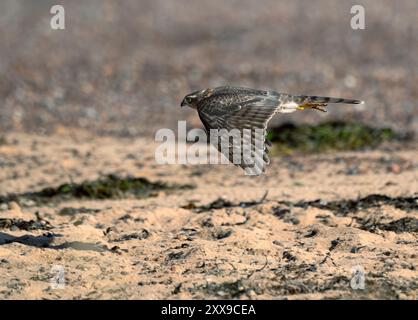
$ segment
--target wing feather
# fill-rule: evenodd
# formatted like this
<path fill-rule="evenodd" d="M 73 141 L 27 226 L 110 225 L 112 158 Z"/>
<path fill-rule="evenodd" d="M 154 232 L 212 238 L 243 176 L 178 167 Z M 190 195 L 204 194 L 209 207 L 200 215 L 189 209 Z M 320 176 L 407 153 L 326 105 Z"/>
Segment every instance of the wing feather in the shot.
<path fill-rule="evenodd" d="M 231 162 L 245 170 L 247 174 L 254 175 L 259 175 L 263 172 L 270 161 L 268 154 L 271 144 L 267 139 L 267 124 L 274 114 L 281 103 L 280 98 L 277 93 L 263 92 L 263 94 L 249 96 L 246 100 L 234 104 L 228 105 L 223 104 L 219 99 L 213 99 L 213 102 L 208 103 L 198 108 L 199 116 L 209 134 L 210 129 L 225 129 L 229 132 L 233 132 L 233 129 L 238 129 L 242 143 L 240 147 L 228 139 L 228 148 L 221 149 L 221 142 L 215 145 L 220 152 Z M 240 163 L 233 163 L 233 157 L 234 152 L 241 151 L 241 159 Z M 231 134 L 233 140 L 235 135 Z M 243 151 L 248 149 L 248 153 Z M 247 131 L 250 130 L 250 135 Z"/>

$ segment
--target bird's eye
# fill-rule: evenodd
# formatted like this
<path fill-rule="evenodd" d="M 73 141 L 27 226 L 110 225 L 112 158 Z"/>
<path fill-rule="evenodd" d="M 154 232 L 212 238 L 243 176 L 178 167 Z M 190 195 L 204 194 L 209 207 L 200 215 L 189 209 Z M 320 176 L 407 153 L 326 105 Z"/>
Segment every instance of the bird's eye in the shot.
<path fill-rule="evenodd" d="M 192 102 L 192 98 L 190 97 L 186 97 L 186 101 L 187 103 L 191 103 Z"/>

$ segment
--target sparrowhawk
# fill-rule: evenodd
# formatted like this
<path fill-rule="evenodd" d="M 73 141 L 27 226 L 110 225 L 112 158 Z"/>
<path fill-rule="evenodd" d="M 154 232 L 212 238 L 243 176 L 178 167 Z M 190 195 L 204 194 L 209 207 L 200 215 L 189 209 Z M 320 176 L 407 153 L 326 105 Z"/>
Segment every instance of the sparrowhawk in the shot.
<path fill-rule="evenodd" d="M 226 141 L 223 149 L 219 140 L 214 143 L 218 150 L 231 162 L 245 170 L 246 174 L 253 175 L 259 175 L 264 172 L 265 168 L 269 163 L 268 152 L 272 144 L 266 139 L 267 131 L 267 125 L 270 119 L 277 113 L 288 113 L 309 108 L 326 112 L 325 106 L 330 103 L 360 104 L 364 102 L 358 100 L 316 96 L 294 95 L 272 91 L 259 90 L 241 87 L 224 86 L 196 91 L 184 97 L 181 106 L 188 106 L 197 110 L 200 118 L 208 134 L 215 129 L 221 132 L 221 141 Z M 228 140 L 222 140 L 222 136 L 226 136 Z M 238 138 L 236 144 L 234 138 Z M 245 154 L 245 150 L 250 151 Z M 239 156 L 234 158 L 234 154 Z"/>

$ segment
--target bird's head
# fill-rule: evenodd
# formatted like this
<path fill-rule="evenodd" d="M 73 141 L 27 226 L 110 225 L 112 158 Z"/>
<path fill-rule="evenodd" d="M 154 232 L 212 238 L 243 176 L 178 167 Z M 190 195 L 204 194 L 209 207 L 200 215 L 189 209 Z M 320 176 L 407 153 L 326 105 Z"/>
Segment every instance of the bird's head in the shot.
<path fill-rule="evenodd" d="M 197 108 L 197 103 L 203 99 L 210 96 L 213 90 L 211 89 L 203 89 L 205 90 L 201 90 L 193 92 L 185 96 L 181 103 L 181 107 L 186 106 L 195 109 Z"/>

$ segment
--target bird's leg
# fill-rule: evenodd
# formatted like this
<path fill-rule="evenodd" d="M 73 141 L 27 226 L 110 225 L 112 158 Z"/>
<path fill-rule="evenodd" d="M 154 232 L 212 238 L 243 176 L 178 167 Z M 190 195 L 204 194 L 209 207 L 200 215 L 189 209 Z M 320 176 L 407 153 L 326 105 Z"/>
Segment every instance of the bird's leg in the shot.
<path fill-rule="evenodd" d="M 313 109 L 324 112 L 328 112 L 327 111 L 325 107 L 328 105 L 325 103 L 308 103 L 301 105 L 297 108 L 301 110 L 308 109 Z"/>
<path fill-rule="evenodd" d="M 311 108 L 314 109 L 318 110 L 322 112 L 327 112 L 327 109 L 325 108 L 327 104 L 318 104 L 320 105 L 315 105 Z"/>

